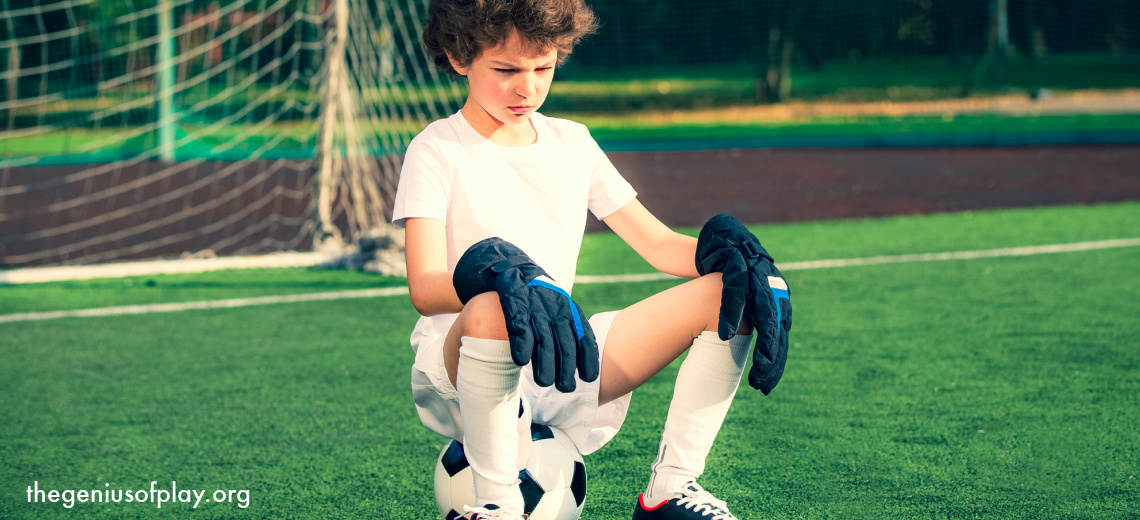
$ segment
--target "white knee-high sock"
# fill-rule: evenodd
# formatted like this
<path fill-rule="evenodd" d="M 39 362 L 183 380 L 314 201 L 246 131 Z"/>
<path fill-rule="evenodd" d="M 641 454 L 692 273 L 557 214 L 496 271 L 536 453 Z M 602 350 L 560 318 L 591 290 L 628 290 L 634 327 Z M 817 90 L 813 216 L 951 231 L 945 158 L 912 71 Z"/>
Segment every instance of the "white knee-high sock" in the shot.
<path fill-rule="evenodd" d="M 520 419 L 521 394 L 519 386 L 521 368 L 513 362 L 508 341 L 462 337 L 456 387 L 463 425 L 465 453 L 473 471 L 476 508 L 491 503 L 520 515 L 523 511 L 523 500 L 518 484 L 519 461 L 524 462 L 529 454 L 529 441 L 520 447 L 520 440 L 530 441 L 528 423 L 524 432 Z"/>
<path fill-rule="evenodd" d="M 672 491 L 675 485 L 696 480 L 704 471 L 706 458 L 726 416 L 736 392 L 750 349 L 752 335 L 738 335 L 727 341 L 720 340 L 716 332 L 706 331 L 696 338 L 679 370 L 657 458 L 653 466 L 646 498 L 647 503 L 654 504 L 679 496 Z"/>

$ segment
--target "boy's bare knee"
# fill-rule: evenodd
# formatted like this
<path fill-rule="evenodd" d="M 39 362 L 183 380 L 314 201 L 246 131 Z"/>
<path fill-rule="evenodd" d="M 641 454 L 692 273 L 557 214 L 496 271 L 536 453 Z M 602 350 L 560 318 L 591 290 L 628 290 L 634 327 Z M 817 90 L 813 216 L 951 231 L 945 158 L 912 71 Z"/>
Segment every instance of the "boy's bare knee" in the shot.
<path fill-rule="evenodd" d="M 464 308 L 463 335 L 476 338 L 498 340 L 506 340 L 508 337 L 505 326 L 505 320 L 498 294 L 494 292 L 488 292 L 477 295 L 468 302 Z"/>
<path fill-rule="evenodd" d="M 722 273 L 718 272 L 713 272 L 702 276 L 696 279 L 705 284 L 710 285 L 718 290 L 722 285 Z"/>
<path fill-rule="evenodd" d="M 703 316 L 708 318 L 704 330 L 715 332 L 719 331 L 720 314 L 723 288 L 722 273 L 718 272 L 712 272 L 697 279 L 701 285 L 702 289 L 699 293 L 699 300 L 695 308 L 699 309 Z M 748 317 L 744 316 L 738 326 L 737 334 L 751 334 L 753 329 Z"/>
<path fill-rule="evenodd" d="M 701 276 L 678 287 L 682 292 L 678 293 L 679 299 L 673 303 L 683 309 L 684 314 L 682 319 L 686 329 L 694 338 L 704 331 L 716 331 L 719 324 L 719 314 L 722 288 L 721 273 L 715 272 Z"/>

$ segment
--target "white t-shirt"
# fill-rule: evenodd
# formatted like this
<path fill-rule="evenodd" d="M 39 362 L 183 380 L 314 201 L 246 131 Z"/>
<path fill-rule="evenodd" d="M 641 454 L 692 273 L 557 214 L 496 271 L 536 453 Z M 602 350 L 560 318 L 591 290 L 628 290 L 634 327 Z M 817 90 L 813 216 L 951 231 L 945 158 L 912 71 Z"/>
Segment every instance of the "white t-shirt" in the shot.
<path fill-rule="evenodd" d="M 393 209 L 393 223 L 402 227 L 406 218 L 425 217 L 445 222 L 448 270 L 452 270 L 468 247 L 483 239 L 497 236 L 519 247 L 550 275 L 560 287 L 571 293 L 588 210 L 602 220 L 635 198 L 637 194 L 611 163 L 583 125 L 534 113 L 530 119 L 537 134 L 537 142 L 525 147 L 507 147 L 483 138 L 459 112 L 447 118 L 430 123 L 410 144 L 405 156 Z M 446 333 L 458 314 L 420 317 L 410 341 L 416 350 L 422 341 Z"/>

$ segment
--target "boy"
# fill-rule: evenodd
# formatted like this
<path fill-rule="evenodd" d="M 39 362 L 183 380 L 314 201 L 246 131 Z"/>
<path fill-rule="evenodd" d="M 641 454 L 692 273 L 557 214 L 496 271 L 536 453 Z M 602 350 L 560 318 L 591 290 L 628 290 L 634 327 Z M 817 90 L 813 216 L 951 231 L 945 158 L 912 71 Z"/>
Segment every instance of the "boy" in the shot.
<path fill-rule="evenodd" d="M 618 432 L 628 407 L 631 392 L 685 352 L 656 460 L 650 469 L 647 488 L 634 507 L 634 519 L 732 519 L 726 504 L 695 483 L 738 386 L 755 330 L 758 340 L 748 381 L 767 395 L 782 374 L 792 311 L 785 281 L 755 237 L 727 214 L 712 218 L 697 239 L 672 232 L 645 209 L 582 125 L 539 115 L 556 68 L 597 24 L 582 0 L 432 0 L 422 40 L 439 68 L 467 79 L 470 94 L 460 112 L 430 125 L 409 144 L 394 206 L 394 223 L 406 227 L 408 280 L 412 303 L 421 314 L 410 339 L 417 356 L 412 369 L 413 397 L 423 424 L 435 432 L 462 442 L 473 471 L 476 500 L 464 515 L 470 520 L 525 519 L 516 475 L 529 454 L 530 422 L 559 426 L 586 455 L 597 450 Z M 587 321 L 570 296 L 588 208 L 658 270 L 693 279 L 619 311 L 596 314 Z"/>

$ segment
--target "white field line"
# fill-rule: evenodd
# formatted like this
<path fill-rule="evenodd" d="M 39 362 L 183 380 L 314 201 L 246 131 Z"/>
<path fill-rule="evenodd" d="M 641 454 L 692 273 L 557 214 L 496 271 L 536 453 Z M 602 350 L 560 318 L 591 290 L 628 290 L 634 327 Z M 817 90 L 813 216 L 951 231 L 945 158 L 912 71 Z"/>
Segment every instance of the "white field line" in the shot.
<path fill-rule="evenodd" d="M 313 253 L 286 252 L 266 255 L 190 259 L 125 262 L 85 266 L 66 266 L 23 268 L 0 271 L 0 285 L 33 283 L 100 278 L 114 278 L 163 274 L 195 273 L 227 269 L 307 267 L 334 260 L 335 256 L 329 254 Z"/>
<path fill-rule="evenodd" d="M 209 309 L 242 307 L 268 304 L 378 297 L 407 294 L 409 290 L 405 287 L 314 293 L 207 301 L 136 305 L 74 310 L 20 313 L 0 315 L 0 323 L 11 322 L 44 320 L 73 317 L 86 317 L 143 314 L 180 311 L 195 309 Z"/>
<path fill-rule="evenodd" d="M 0 323 L 45 320 L 73 317 L 91 317 L 172 312 L 196 309 L 231 308 L 270 304 L 405 295 L 409 293 L 406 287 L 329 292 L 207 301 L 138 305 L 59 311 L 19 313 L 0 315 Z M 1140 238 L 1139 238 L 969 251 L 885 256 L 861 258 L 791 262 L 779 265 L 782 271 L 848 267 L 871 265 L 1038 255 L 1140 246 Z M 679 278 L 663 273 L 607 275 L 581 275 L 575 278 L 577 284 L 624 283 L 667 280 Z"/>
<path fill-rule="evenodd" d="M 1035 255 L 1140 246 L 1140 238 L 1133 238 L 1074 243 L 968 251 L 884 256 L 844 259 L 806 261 L 782 263 L 777 266 L 782 271 L 850 267 L 870 265 L 923 262 Z M 612 275 L 583 275 L 576 277 L 575 283 L 611 283 L 657 281 L 679 278 L 663 273 Z"/>

